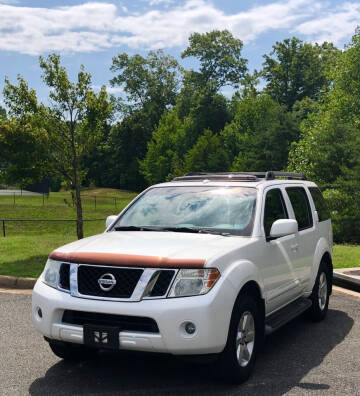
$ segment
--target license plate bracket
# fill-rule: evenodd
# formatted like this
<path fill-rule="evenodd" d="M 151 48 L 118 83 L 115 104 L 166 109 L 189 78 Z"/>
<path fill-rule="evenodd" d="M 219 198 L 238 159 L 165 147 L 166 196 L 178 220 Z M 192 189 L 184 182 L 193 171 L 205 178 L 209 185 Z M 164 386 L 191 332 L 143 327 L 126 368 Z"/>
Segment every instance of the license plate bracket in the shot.
<path fill-rule="evenodd" d="M 119 349 L 119 334 L 120 330 L 118 327 L 93 325 L 85 324 L 83 327 L 83 334 L 84 344 L 88 346 L 99 348 L 114 349 Z"/>

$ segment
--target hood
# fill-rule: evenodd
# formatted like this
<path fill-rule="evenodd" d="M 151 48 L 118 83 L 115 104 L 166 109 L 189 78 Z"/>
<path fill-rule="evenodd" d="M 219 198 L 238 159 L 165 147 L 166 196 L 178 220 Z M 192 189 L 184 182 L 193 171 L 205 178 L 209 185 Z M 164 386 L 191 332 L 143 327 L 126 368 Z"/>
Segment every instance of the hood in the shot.
<path fill-rule="evenodd" d="M 156 262 L 149 263 L 161 266 L 168 266 L 171 262 L 179 264 L 179 262 L 186 262 L 195 266 L 203 265 L 212 257 L 217 256 L 246 245 L 251 242 L 251 238 L 235 236 L 226 236 L 207 234 L 202 234 L 171 232 L 129 231 L 113 231 L 80 240 L 64 246 L 54 251 L 50 256 L 51 258 L 65 261 L 91 263 L 95 260 L 98 265 L 105 257 L 105 262 L 109 264 L 115 264 L 114 258 L 124 257 L 124 262 L 128 263 L 138 257 L 139 265 L 144 262 L 144 258 L 157 258 Z M 124 263 L 118 262 L 119 266 Z M 113 259 L 107 261 L 111 256 Z"/>

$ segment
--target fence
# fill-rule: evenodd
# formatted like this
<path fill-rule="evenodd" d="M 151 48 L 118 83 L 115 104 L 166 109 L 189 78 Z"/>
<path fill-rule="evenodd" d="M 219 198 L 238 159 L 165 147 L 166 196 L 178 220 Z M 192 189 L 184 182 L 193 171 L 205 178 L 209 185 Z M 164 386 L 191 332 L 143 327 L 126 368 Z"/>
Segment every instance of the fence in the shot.
<path fill-rule="evenodd" d="M 74 232 L 76 229 L 76 224 L 77 220 L 75 219 L 0 219 L 0 223 L 2 226 L 2 233 L 3 237 L 6 237 L 7 233 L 7 223 L 15 222 L 24 223 L 41 223 L 39 222 L 46 223 L 74 223 Z M 86 222 L 91 222 L 102 221 L 104 226 L 103 227 L 105 230 L 105 219 L 101 218 L 103 219 L 83 219 L 84 224 L 88 223 Z"/>
<path fill-rule="evenodd" d="M 25 201 L 30 201 L 40 206 L 45 206 L 53 203 L 59 205 L 63 205 L 71 207 L 75 207 L 75 203 L 70 195 L 66 196 L 49 197 L 49 194 L 22 194 L 19 192 L 12 192 L 9 194 L 0 195 L 0 202 L 4 202 L 10 205 L 17 206 L 15 205 L 27 203 Z M 82 195 L 81 197 L 83 206 L 90 206 L 96 211 L 99 206 L 105 206 L 107 207 L 112 206 L 116 211 L 118 208 L 118 204 L 122 201 L 128 199 L 123 197 L 101 196 Z"/>

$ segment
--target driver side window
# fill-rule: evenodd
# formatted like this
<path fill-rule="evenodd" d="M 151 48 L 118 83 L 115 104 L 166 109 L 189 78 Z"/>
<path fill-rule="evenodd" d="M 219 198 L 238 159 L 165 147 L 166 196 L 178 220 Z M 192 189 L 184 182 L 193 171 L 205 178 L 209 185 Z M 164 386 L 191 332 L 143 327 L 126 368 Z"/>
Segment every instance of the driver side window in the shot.
<path fill-rule="evenodd" d="M 282 219 L 287 219 L 288 215 L 285 203 L 282 194 L 281 190 L 276 188 L 271 190 L 267 192 L 265 201 L 264 220 L 264 228 L 266 237 L 269 237 L 272 224 L 277 220 Z"/>

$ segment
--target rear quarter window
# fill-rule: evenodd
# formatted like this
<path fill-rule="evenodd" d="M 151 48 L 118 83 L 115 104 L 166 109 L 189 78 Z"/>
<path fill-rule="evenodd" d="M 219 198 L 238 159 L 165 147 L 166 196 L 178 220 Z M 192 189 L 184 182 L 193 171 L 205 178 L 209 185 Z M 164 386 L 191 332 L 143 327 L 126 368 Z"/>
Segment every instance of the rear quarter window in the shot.
<path fill-rule="evenodd" d="M 330 219 L 330 212 L 327 206 L 327 204 L 319 188 L 315 187 L 309 187 L 309 190 L 311 195 L 314 202 L 315 208 L 318 214 L 319 220 L 320 222 L 323 221 Z"/>

